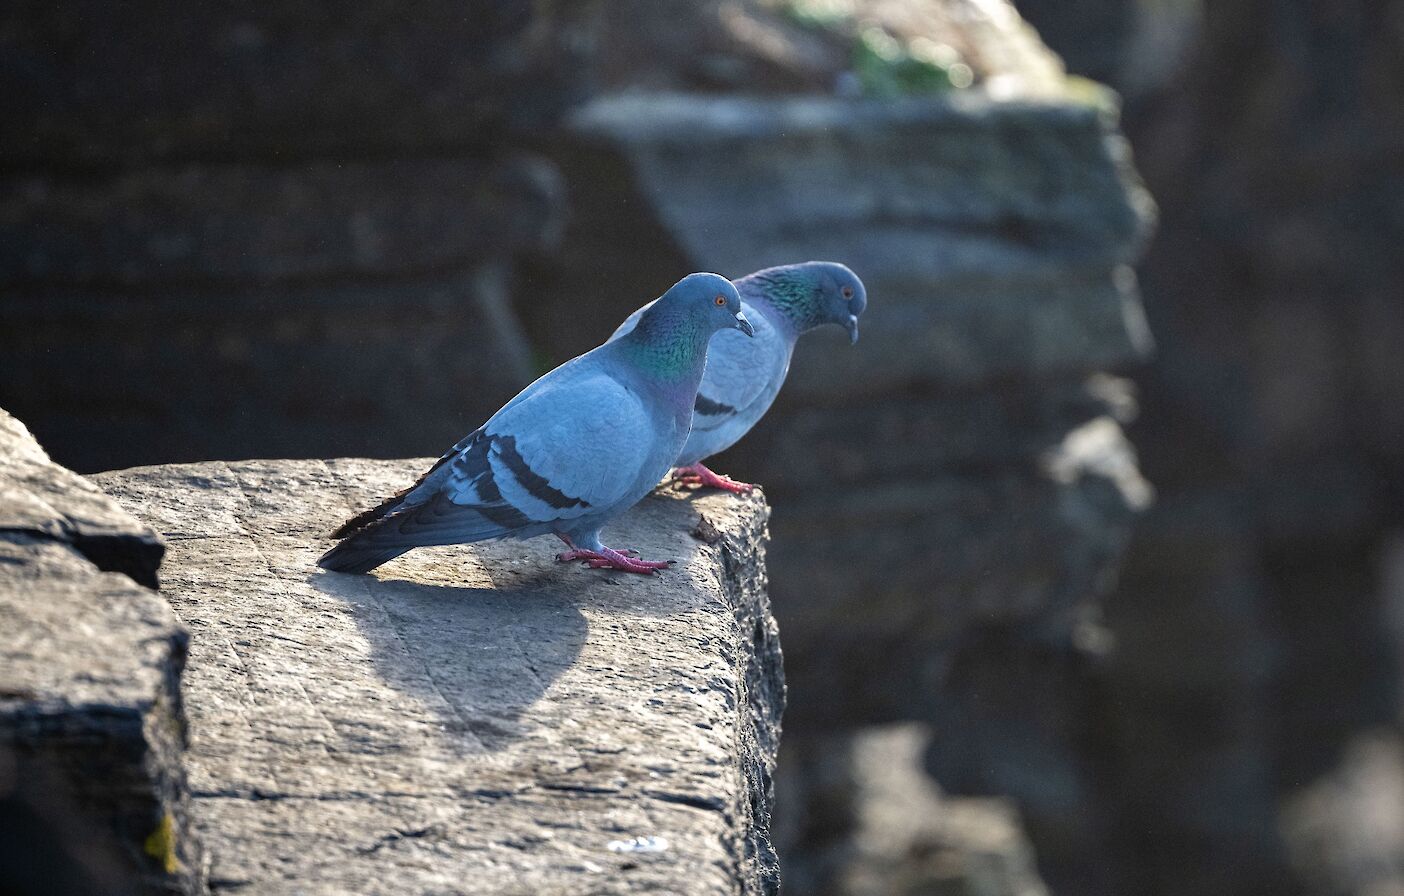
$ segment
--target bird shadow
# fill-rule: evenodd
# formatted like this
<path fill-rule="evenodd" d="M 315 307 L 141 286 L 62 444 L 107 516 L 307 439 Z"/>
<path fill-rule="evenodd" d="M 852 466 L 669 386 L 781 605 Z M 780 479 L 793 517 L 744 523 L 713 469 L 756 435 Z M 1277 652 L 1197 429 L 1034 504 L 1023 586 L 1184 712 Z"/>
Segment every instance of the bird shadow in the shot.
<path fill-rule="evenodd" d="M 526 712 L 577 659 L 588 634 L 587 620 L 581 611 L 579 589 L 562 588 L 557 576 L 510 576 L 482 588 L 399 578 L 390 573 L 372 576 L 319 572 L 308 574 L 310 587 L 347 605 L 368 645 L 377 674 L 389 687 L 435 712 L 443 728 L 491 753 L 530 733 Z"/>

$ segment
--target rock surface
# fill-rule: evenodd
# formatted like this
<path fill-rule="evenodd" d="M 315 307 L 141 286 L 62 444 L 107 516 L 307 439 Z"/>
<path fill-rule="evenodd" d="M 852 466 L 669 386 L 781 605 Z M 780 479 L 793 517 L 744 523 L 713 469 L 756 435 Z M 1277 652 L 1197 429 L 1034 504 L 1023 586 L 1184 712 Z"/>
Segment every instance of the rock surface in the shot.
<path fill-rule="evenodd" d="M 899 45 L 914 41 L 936 50 L 937 64 L 966 66 L 973 84 L 1026 92 L 1057 88 L 1063 65 L 1004 0 L 860 0 L 832 3 L 789 0 L 617 0 L 594 8 L 587 30 L 595 46 L 590 61 L 599 93 L 630 89 L 723 92 L 754 95 L 830 94 L 852 87 L 855 52 L 865 33 L 882 32 Z"/>
<path fill-rule="evenodd" d="M 869 281 L 873 303 L 856 350 L 831 333 L 807 338 L 780 404 L 722 468 L 764 483 L 777 504 L 776 602 L 792 638 L 796 728 L 801 737 L 903 717 L 938 723 L 930 766 L 968 791 L 1017 795 L 1055 834 L 1069 795 L 1095 782 L 1068 736 L 1086 717 L 1076 689 L 1100 642 L 1094 619 L 1134 512 L 1147 495 L 1119 429 L 1134 402 L 1115 374 L 1144 359 L 1148 344 L 1131 269 L 1150 216 L 1104 93 L 1064 78 L 1061 65 L 1003 0 L 858 0 L 840 28 L 804 19 L 824 5 L 763 0 L 498 4 L 479 22 L 476 2 L 403 23 L 375 0 L 321 23 L 315 5 L 242 14 L 209 6 L 152 10 L 197 53 L 229 62 L 195 81 L 186 55 L 164 56 L 140 87 L 104 104 L 110 84 L 125 84 L 154 26 L 51 10 L 0 19 L 0 43 L 20 49 L 24 77 L 42 76 L 55 61 L 38 52 L 59 22 L 92 61 L 76 84 L 48 83 L 22 111 L 35 126 L 0 137 L 1 314 L 23 325 L 0 333 L 0 402 L 14 401 L 59 456 L 84 470 L 186 458 L 434 452 L 480 421 L 531 374 L 601 341 L 623 315 L 691 269 L 732 272 L 823 254 L 849 262 Z M 947 82 L 960 66 L 972 85 L 880 103 L 853 64 L 871 26 L 901 50 L 943 56 Z M 982 688 L 1011 663 L 1038 689 L 1009 688 L 981 704 Z M 983 753 L 1038 760 L 1058 786 L 1044 789 L 1013 762 L 980 763 Z M 545 124 L 526 145 L 518 128 L 524 117 Z M 262 72 L 288 89 L 245 88 Z M 412 42 L 423 56 L 387 67 Z M 1037 843 L 1051 857 L 1067 840 Z"/>
<path fill-rule="evenodd" d="M 0 534 L 25 536 L 30 539 L 48 539 L 70 546 L 99 569 L 124 573 L 137 583 L 155 588 L 157 584 L 157 572 L 165 547 L 154 531 L 142 525 L 83 477 L 53 463 L 21 422 L 0 408 Z"/>
<path fill-rule="evenodd" d="M 193 823 L 206 851 L 212 892 L 773 893 L 778 873 L 769 840 L 770 780 L 784 695 L 778 640 L 766 597 L 763 557 L 767 511 L 762 501 L 656 493 L 614 529 L 615 542 L 680 561 L 676 569 L 649 579 L 555 564 L 548 541 L 418 550 L 366 577 L 327 573 L 314 567 L 328 531 L 349 514 L 414 477 L 429 461 L 336 461 L 218 463 L 142 468 L 98 475 L 96 482 L 169 539 L 163 591 L 193 633 L 186 685 L 192 732 L 189 760 Z"/>
<path fill-rule="evenodd" d="M 78 470 L 91 471 L 147 461 L 346 452 L 419 452 L 438 449 L 475 427 L 531 378 L 532 358 L 508 306 L 500 266 L 402 278 L 389 282 L 195 286 L 125 295 L 90 287 L 12 291 L 0 300 L 0 312 L 16 325 L 0 332 L 0 390 L 45 441 L 65 445 L 62 460 Z"/>
<path fill-rule="evenodd" d="M 0 882 L 7 891 L 62 894 L 160 892 L 192 886 L 200 855 L 188 832 L 182 761 L 185 723 L 179 682 L 188 636 L 165 601 L 133 580 L 154 584 L 162 541 L 84 479 L 52 463 L 17 420 L 0 410 L 0 832 Z"/>

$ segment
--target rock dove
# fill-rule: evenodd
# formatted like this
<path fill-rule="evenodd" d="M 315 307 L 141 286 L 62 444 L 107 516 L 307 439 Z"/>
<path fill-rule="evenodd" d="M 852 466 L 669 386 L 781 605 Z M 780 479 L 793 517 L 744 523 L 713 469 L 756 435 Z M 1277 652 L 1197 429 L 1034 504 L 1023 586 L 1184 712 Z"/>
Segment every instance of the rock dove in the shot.
<path fill-rule="evenodd" d="M 343 524 L 332 536 L 344 539 L 318 560 L 326 570 L 365 573 L 415 547 L 556 534 L 569 548 L 557 560 L 585 560 L 589 566 L 649 574 L 669 563 L 646 561 L 601 544 L 600 529 L 645 496 L 665 474 L 688 438 L 710 338 L 722 328 L 754 334 L 733 284 L 716 274 L 696 273 L 682 279 L 652 304 L 629 336 L 609 342 L 566 363 L 535 381 L 445 454 L 413 486 Z"/>
<path fill-rule="evenodd" d="M 826 323 L 838 324 L 847 330 L 853 343 L 858 339 L 858 317 L 866 308 L 866 291 L 860 279 L 845 264 L 813 261 L 763 269 L 734 282 L 742 298 L 742 307 L 756 330 L 753 340 L 733 338 L 731 333 L 719 333 L 710 347 L 705 373 L 698 393 L 692 431 L 675 462 L 677 480 L 742 493 L 754 487 L 711 471 L 700 461 L 726 449 L 743 437 L 768 410 L 786 378 L 795 343 L 801 334 Z M 650 306 L 645 305 L 628 318 L 610 338 L 619 339 L 632 330 Z"/>

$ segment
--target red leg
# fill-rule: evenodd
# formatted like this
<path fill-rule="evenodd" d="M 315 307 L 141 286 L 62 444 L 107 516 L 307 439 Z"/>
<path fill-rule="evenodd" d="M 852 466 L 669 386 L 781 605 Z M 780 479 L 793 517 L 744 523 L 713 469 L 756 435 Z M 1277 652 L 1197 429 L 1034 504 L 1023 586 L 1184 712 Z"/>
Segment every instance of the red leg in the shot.
<path fill-rule="evenodd" d="M 674 478 L 684 484 L 721 489 L 733 493 L 748 493 L 756 487 L 752 484 L 736 481 L 727 476 L 715 473 L 699 462 L 685 467 L 680 467 L 675 471 Z"/>
<path fill-rule="evenodd" d="M 651 574 L 655 571 L 669 568 L 675 561 L 648 561 L 631 557 L 626 553 L 605 547 L 599 552 L 573 548 L 556 555 L 557 562 L 567 562 L 578 560 L 584 560 L 588 566 L 595 569 L 606 568 L 643 574 Z"/>

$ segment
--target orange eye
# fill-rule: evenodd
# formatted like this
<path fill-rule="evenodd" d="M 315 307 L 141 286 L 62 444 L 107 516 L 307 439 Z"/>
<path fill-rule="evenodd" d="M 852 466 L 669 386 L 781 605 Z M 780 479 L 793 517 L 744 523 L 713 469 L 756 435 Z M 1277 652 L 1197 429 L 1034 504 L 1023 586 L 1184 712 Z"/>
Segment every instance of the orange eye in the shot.
<path fill-rule="evenodd" d="M 724 307 L 727 302 L 725 296 L 719 294 L 715 297 L 714 302 L 716 306 L 720 307 Z"/>
<path fill-rule="evenodd" d="M 852 300 L 855 291 L 849 286 L 844 286 L 841 290 L 843 297 L 847 300 Z"/>

